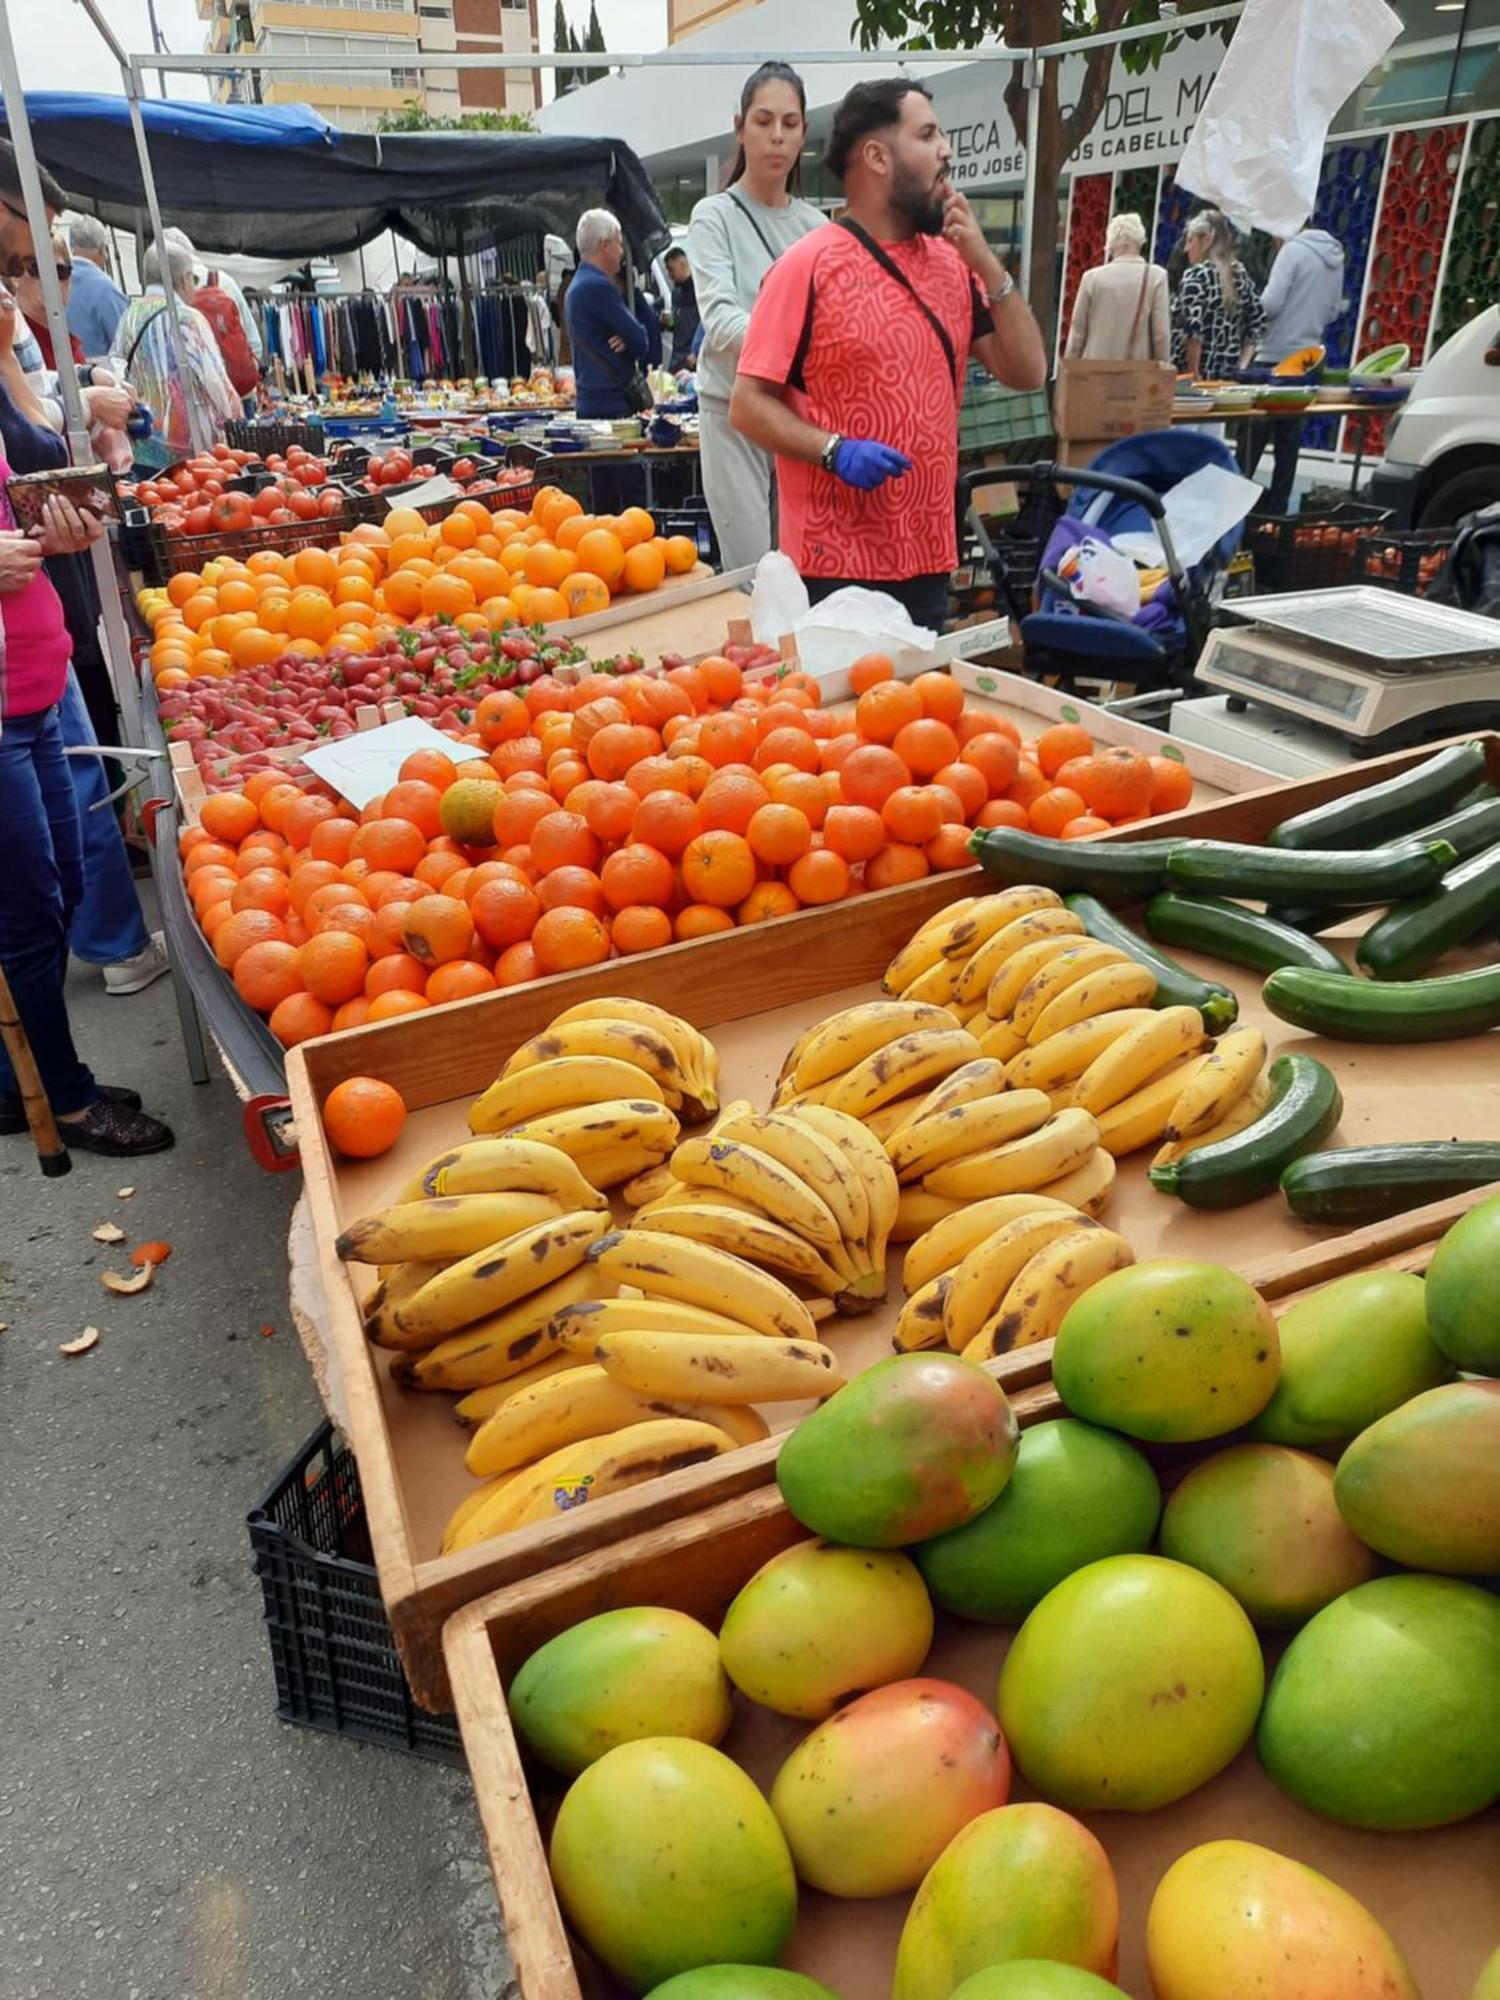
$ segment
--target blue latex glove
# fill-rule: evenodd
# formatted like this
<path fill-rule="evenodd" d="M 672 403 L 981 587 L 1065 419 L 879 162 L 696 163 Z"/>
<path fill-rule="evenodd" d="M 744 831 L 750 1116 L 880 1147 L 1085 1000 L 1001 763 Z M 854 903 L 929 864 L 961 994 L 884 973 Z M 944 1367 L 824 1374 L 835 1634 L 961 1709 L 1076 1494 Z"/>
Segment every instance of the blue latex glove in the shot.
<path fill-rule="evenodd" d="M 878 441 L 844 438 L 834 453 L 832 468 L 834 475 L 845 483 L 860 490 L 873 490 L 890 478 L 902 476 L 911 469 L 911 461 L 899 451 Z"/>

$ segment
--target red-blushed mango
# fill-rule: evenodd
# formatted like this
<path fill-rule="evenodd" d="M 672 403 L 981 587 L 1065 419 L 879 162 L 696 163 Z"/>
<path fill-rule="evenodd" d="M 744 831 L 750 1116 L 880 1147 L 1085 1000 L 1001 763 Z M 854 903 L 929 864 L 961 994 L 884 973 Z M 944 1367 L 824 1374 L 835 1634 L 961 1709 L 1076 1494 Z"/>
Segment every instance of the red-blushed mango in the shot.
<path fill-rule="evenodd" d="M 647 2000 L 839 2000 L 827 1986 L 807 1975 L 786 1969 L 747 1965 L 720 1965 L 698 1968 L 675 1976 L 651 1992 Z"/>
<path fill-rule="evenodd" d="M 1273 1395 L 1252 1425 L 1251 1436 L 1264 1441 L 1302 1447 L 1347 1440 L 1405 1400 L 1449 1378 L 1453 1367 L 1429 1333 L 1424 1280 L 1413 1273 L 1374 1268 L 1337 1279 L 1288 1307 L 1278 1318 L 1282 1370 Z"/>
<path fill-rule="evenodd" d="M 1333 1467 L 1310 1454 L 1270 1444 L 1245 1444 L 1228 1448 L 1193 1467 L 1173 1490 L 1160 1523 L 1161 1553 L 1209 1574 L 1234 1596 L 1257 1626 L 1276 1630 L 1298 1626 L 1337 1596 L 1374 1576 L 1377 1558 L 1347 1526 L 1335 1502 Z"/>
<path fill-rule="evenodd" d="M 1196 1570 L 1151 1554 L 1111 1557 L 1089 1565 L 1054 1588 L 1027 1618 L 1009 1649 L 1000 1677 L 999 1717 L 1018 1768 L 1038 1793 L 1070 1809 L 1145 1811 L 1169 1804 L 1218 1774 L 1242 1748 L 1254 1726 L 1265 1682 L 1261 1647 L 1242 1608 L 1220 1584 Z"/>
<path fill-rule="evenodd" d="M 1350 1529 L 1379 1553 L 1410 1568 L 1460 1575 L 1487 1576 L 1500 1572 L 1500 1381 L 1463 1380 L 1432 1389 L 1384 1416 L 1355 1438 L 1340 1458 L 1333 1485 L 1337 1504 Z"/>
<path fill-rule="evenodd" d="M 871 1898 L 915 1888 L 955 1835 L 974 1818 L 1006 1803 L 1010 1781 L 1010 1758 L 996 1719 L 970 1692 L 949 1682 L 918 1678 L 872 1690 L 822 1723 L 785 1760 L 771 1789 L 770 1802 L 786 1836 L 800 1878 L 814 1888 L 842 1897 Z"/>
<path fill-rule="evenodd" d="M 1084 1969 L 1051 1961 L 1030 1959 L 989 1967 L 969 1977 L 953 1993 L 950 2000 L 1129 2000 L 1120 1987 Z"/>
<path fill-rule="evenodd" d="M 1272 1396 L 1279 1370 L 1279 1337 L 1269 1308 L 1244 1278 L 1222 1266 L 1162 1258 L 1113 1273 L 1088 1289 L 1069 1309 L 1057 1334 L 1052 1373 L 1059 1394 L 1072 1415 L 1148 1442 L 1192 1442 L 1224 1435 L 1251 1420 Z"/>
<path fill-rule="evenodd" d="M 1494 1274 L 1500 1259 L 1500 1196 L 1478 1204 L 1443 1236 L 1427 1273 L 1427 1317 L 1433 1339 L 1454 1364 L 1468 1372 L 1489 1376 L 1500 1375 L 1500 1301 L 1496 1300 Z"/>
<path fill-rule="evenodd" d="M 777 1463 L 778 1482 L 789 1509 L 800 1522 L 831 1541 L 860 1547 L 889 1548 L 914 1543 L 963 1524 L 984 1511 L 1006 1486 L 1016 1455 L 1018 1427 L 1002 1389 L 983 1369 L 954 1355 L 912 1352 L 880 1362 L 843 1387 L 798 1425 L 785 1442 Z"/>
<path fill-rule="evenodd" d="M 749 1698 L 780 1713 L 812 1721 L 822 1720 L 849 1696 L 918 1674 L 932 1643 L 934 1623 L 931 1603 L 915 1564 L 901 1552 L 845 1548 L 810 1539 L 773 1557 L 746 1582 L 728 1608 L 720 1632 L 720 1656 L 730 1680 Z"/>
<path fill-rule="evenodd" d="M 1272 1679 L 1257 1731 L 1257 1752 L 1271 1780 L 1308 1810 L 1349 1825 L 1379 1831 L 1407 1831 L 1447 1824 L 1480 1812 L 1500 1796 L 1500 1601 L 1484 1588 L 1448 1577 L 1391 1574 L 1364 1584 L 1325 1607 L 1291 1640 Z"/>
<path fill-rule="evenodd" d="M 644 1993 L 676 1973 L 707 1964 L 776 1964 L 791 1937 L 797 1910 L 795 1872 L 783 1835 L 765 1799 L 744 1771 L 715 1748 L 686 1738 L 657 1737 L 620 1745 L 590 1765 L 573 1781 L 558 1810 L 550 1845 L 551 1871 L 563 1912 L 588 1948 L 632 1993 Z"/>
<path fill-rule="evenodd" d="M 1258 2000 L 1421 2000 L 1420 1992 L 1390 1936 L 1367 1909 L 1337 1884 L 1297 1861 L 1262 1846 L 1238 1840 L 1220 1840 L 1188 1850 L 1163 1875 L 1151 1903 L 1147 1923 L 1147 1957 L 1155 2000 L 1225 2000 L 1230 1993 L 1254 1993 Z"/>
<path fill-rule="evenodd" d="M 1004 1805 L 971 1822 L 949 1845 L 922 1882 L 905 1920 L 898 1947 L 890 2000 L 948 2000 L 956 1986 L 976 1972 L 1011 1959 L 1049 1958 L 1112 1978 L 1117 1965 L 1119 1904 L 1116 1882 L 1103 1846 L 1081 1822 L 1045 1803 Z"/>

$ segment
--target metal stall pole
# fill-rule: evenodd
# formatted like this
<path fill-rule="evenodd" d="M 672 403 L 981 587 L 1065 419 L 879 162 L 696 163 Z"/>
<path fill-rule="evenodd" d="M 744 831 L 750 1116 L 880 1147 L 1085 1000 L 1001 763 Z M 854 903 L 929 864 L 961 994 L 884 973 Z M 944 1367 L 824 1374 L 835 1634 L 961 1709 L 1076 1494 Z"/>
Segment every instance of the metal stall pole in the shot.
<path fill-rule="evenodd" d="M 1029 300 L 1033 234 L 1036 223 L 1036 166 L 1039 135 L 1041 84 L 1040 66 L 1034 51 L 1025 64 L 1024 78 L 1028 96 L 1025 176 L 1022 202 L 1020 268 L 1016 275 L 1024 296 Z"/>

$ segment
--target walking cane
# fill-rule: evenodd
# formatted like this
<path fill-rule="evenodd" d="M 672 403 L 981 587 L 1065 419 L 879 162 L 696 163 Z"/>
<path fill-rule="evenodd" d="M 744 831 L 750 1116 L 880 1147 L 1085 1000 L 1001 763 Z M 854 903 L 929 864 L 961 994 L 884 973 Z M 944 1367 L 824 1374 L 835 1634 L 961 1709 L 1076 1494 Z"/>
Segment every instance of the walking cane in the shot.
<path fill-rule="evenodd" d="M 4 970 L 0 967 L 0 1033 L 12 1065 L 43 1176 L 59 1177 L 71 1171 L 71 1158 L 58 1129 Z"/>

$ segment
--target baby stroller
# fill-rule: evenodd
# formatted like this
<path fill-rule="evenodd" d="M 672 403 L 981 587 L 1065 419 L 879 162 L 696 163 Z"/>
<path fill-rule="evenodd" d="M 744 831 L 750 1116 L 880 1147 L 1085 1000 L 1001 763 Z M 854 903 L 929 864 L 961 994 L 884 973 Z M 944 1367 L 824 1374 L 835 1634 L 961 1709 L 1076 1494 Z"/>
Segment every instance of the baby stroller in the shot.
<path fill-rule="evenodd" d="M 1212 605 L 1243 531 L 1239 524 L 1188 570 L 1179 561 L 1166 524 L 1161 496 L 1194 471 L 1210 463 L 1236 472 L 1236 461 L 1224 442 L 1200 432 L 1183 429 L 1148 432 L 1106 447 L 1087 470 L 1046 463 L 988 469 L 963 475 L 959 483 L 960 506 L 1022 634 L 1025 671 L 1070 685 L 1080 678 L 1130 683 L 1143 692 L 1185 690 L 1212 622 Z M 1111 535 L 1154 528 L 1162 547 L 1168 580 L 1152 618 L 1143 623 L 1075 598 L 1056 566 L 1089 528 Z M 1034 604 L 1023 600 L 1016 589 L 1014 567 L 972 505 L 975 489 L 1002 481 L 1037 489 L 1050 499 L 1050 529 L 1044 522 Z M 1058 481 L 1073 488 L 1065 509 L 1051 491 Z"/>

